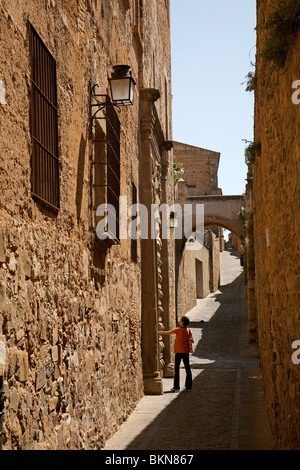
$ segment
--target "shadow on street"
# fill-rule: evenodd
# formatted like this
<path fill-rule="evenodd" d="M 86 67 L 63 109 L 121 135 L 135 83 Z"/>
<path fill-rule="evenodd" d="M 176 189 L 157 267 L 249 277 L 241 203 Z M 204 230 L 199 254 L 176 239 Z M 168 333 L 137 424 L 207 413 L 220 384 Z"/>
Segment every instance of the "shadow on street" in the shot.
<path fill-rule="evenodd" d="M 196 341 L 194 353 L 190 358 L 193 377 L 193 392 L 189 393 L 183 390 L 176 397 L 127 447 L 128 450 L 142 449 L 147 450 L 192 450 L 261 449 L 272 449 L 272 442 L 266 430 L 265 416 L 261 418 L 261 409 L 256 413 L 258 401 L 263 402 L 262 389 L 257 385 L 261 383 L 258 354 L 255 345 L 241 344 L 242 333 L 247 334 L 247 316 L 243 275 L 241 274 L 229 284 L 222 285 L 217 293 L 211 296 L 211 304 L 215 310 L 208 322 L 191 318 L 190 326 Z M 243 392 L 248 390 L 252 395 L 249 410 L 248 404 L 243 402 Z M 164 379 L 165 393 L 169 393 L 173 385 L 173 379 Z M 181 383 L 184 384 L 185 372 L 182 366 L 181 371 Z M 248 410 L 244 417 L 242 409 Z M 246 415 L 249 411 L 253 418 Z"/>

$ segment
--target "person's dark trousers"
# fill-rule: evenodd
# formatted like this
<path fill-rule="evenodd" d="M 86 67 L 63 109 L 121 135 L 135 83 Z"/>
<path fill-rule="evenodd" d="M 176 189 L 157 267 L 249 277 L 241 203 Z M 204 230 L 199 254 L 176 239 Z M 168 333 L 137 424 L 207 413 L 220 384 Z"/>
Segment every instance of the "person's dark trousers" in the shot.
<path fill-rule="evenodd" d="M 175 356 L 175 366 L 174 385 L 174 389 L 179 389 L 180 387 L 180 366 L 181 360 L 183 360 L 186 372 L 186 378 L 185 385 L 186 389 L 191 390 L 192 388 L 192 376 L 189 361 L 189 353 L 176 353 Z"/>

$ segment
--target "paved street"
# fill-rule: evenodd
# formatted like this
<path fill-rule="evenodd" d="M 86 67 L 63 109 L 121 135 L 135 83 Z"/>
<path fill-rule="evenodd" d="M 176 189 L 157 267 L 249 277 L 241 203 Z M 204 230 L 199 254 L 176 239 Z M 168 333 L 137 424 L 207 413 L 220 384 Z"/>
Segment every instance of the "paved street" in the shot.
<path fill-rule="evenodd" d="M 181 368 L 181 381 L 182 391 L 176 394 L 169 392 L 173 385 L 173 379 L 164 379 L 164 394 L 159 396 L 145 396 L 138 404 L 135 410 L 114 436 L 106 443 L 105 450 L 235 450 L 275 449 L 267 420 L 258 354 L 256 346 L 248 343 L 248 332 L 246 302 L 244 294 L 244 281 L 239 259 L 234 252 L 226 251 L 221 254 L 221 284 L 219 290 L 205 299 L 198 300 L 198 305 L 189 312 L 190 324 L 195 341 L 195 350 L 191 358 L 191 364 L 193 379 L 193 390 L 191 394 L 184 391 L 185 371 Z"/>

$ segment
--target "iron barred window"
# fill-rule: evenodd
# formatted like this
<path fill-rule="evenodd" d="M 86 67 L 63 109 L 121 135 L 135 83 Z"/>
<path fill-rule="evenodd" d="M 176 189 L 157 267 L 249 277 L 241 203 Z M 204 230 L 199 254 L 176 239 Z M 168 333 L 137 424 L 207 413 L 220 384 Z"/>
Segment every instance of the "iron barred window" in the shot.
<path fill-rule="evenodd" d="M 93 208 L 96 213 L 98 206 L 105 204 L 114 208 L 113 216 L 115 224 L 115 236 L 114 241 L 108 238 L 104 244 L 115 243 L 119 243 L 120 238 L 120 206 L 119 208 L 121 184 L 120 183 L 120 171 L 121 167 L 120 158 L 120 122 L 115 110 L 108 97 L 103 96 L 107 104 L 101 116 L 96 117 L 96 121 L 104 121 L 103 127 L 96 124 L 94 137 L 93 176 Z M 95 218 L 95 227 L 101 219 Z"/>
<path fill-rule="evenodd" d="M 57 100 L 56 67 L 57 63 L 31 24 L 30 27 L 30 45 L 31 75 L 31 128 L 32 146 L 31 169 L 31 184 L 32 194 L 55 209 L 59 209 L 59 167 L 58 144 L 58 123 Z"/>
<path fill-rule="evenodd" d="M 137 263 L 137 239 L 133 237 L 131 239 L 131 260 L 136 263 Z M 133 206 L 137 205 L 137 189 L 134 183 L 132 181 L 132 204 Z"/>
<path fill-rule="evenodd" d="M 106 111 L 107 115 L 107 179 L 108 183 L 107 190 L 107 202 L 116 208 L 116 234 L 119 239 L 119 209 L 120 187 L 120 122 L 113 107 L 114 106 L 108 106 Z"/>

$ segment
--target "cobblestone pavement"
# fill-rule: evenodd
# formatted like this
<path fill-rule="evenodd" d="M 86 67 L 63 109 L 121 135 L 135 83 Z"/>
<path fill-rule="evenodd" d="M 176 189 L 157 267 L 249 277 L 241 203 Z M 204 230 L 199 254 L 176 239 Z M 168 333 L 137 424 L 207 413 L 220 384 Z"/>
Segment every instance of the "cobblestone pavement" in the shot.
<path fill-rule="evenodd" d="M 271 450 L 276 448 L 271 434 L 265 407 L 258 353 L 256 346 L 248 342 L 247 308 L 244 292 L 244 281 L 239 259 L 235 252 L 225 250 L 221 255 L 221 284 L 218 291 L 204 299 L 198 300 L 197 306 L 187 313 L 195 341 L 194 354 L 190 356 L 193 379 L 193 390 L 190 394 L 184 391 L 185 370 L 181 367 L 181 392 L 175 394 L 169 391 L 173 385 L 173 379 L 164 379 L 164 394 L 157 396 L 143 396 L 136 408 L 126 421 L 111 439 L 106 442 L 105 450 Z"/>

